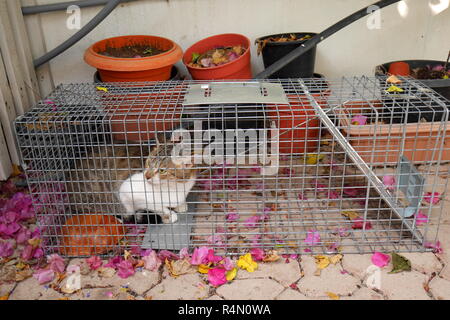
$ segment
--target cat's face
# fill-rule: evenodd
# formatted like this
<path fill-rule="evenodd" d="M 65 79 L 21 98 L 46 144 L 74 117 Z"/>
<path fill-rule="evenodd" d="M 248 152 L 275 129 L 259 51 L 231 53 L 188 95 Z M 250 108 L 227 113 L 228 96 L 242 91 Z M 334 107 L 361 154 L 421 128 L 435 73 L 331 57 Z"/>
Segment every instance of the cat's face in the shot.
<path fill-rule="evenodd" d="M 178 182 L 186 182 L 196 174 L 193 163 L 193 158 L 190 156 L 179 158 L 173 158 L 172 152 L 178 141 L 166 141 L 162 143 L 158 142 L 155 148 L 153 148 L 148 157 L 145 164 L 146 169 L 145 172 L 145 178 L 149 180 L 156 178 L 162 180 L 175 180 Z M 160 137 L 158 141 L 163 141 Z"/>

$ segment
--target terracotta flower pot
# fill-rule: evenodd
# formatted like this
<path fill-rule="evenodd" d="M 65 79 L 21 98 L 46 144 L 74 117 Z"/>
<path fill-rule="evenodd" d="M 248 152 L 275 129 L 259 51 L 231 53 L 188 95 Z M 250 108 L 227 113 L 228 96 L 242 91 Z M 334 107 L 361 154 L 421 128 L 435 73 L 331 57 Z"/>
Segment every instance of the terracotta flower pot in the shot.
<path fill-rule="evenodd" d="M 247 80 L 252 78 L 250 58 L 250 40 L 245 36 L 238 34 L 221 34 L 206 38 L 196 43 L 187 49 L 183 57 L 183 62 L 194 80 L 234 79 L 243 80 Z M 246 49 L 245 53 L 235 60 L 218 66 L 207 68 L 193 67 L 188 65 L 192 60 L 192 53 L 198 53 L 202 54 L 207 51 L 217 47 L 228 46 L 240 45 Z"/>
<path fill-rule="evenodd" d="M 113 249 L 125 235 L 125 227 L 113 216 L 107 215 L 88 214 L 84 215 L 76 215 L 68 219 L 62 228 L 62 236 L 60 253 L 64 255 L 71 256 L 87 256 L 99 254 L 103 254 Z"/>
<path fill-rule="evenodd" d="M 169 79 L 173 65 L 182 58 L 182 50 L 177 44 L 170 40 L 165 38 L 153 36 L 139 35 L 134 35 L 130 36 L 123 36 L 105 39 L 94 44 L 85 52 L 84 60 L 90 65 L 97 68 L 101 79 L 105 82 L 128 82 L 151 81 L 164 81 Z M 134 45 L 147 45 L 165 51 L 165 52 L 151 56 L 139 58 L 117 58 L 99 54 L 109 48 L 120 48 Z"/>
<path fill-rule="evenodd" d="M 373 101 L 370 103 L 362 101 L 352 101 L 345 104 L 341 108 L 337 110 L 339 114 L 340 127 L 343 132 L 348 138 L 353 147 L 367 163 L 376 164 L 397 164 L 402 153 L 414 163 L 432 161 L 438 161 L 440 154 L 436 151 L 442 142 L 446 145 L 450 144 L 450 137 L 447 133 L 443 134 L 442 122 L 431 122 L 421 123 L 419 127 L 417 123 L 401 124 L 377 124 L 355 125 L 351 123 L 351 119 L 356 115 L 361 115 L 370 116 L 375 114 L 374 110 L 378 110 L 379 114 L 383 111 L 383 104 L 379 101 Z M 442 156 L 441 161 L 450 161 L 450 149 L 444 148 L 442 151 Z"/>
<path fill-rule="evenodd" d="M 114 140 L 124 140 L 138 142 L 151 140 L 156 136 L 158 132 L 169 131 L 173 129 L 179 125 L 182 112 L 182 105 L 170 101 L 181 101 L 180 95 L 182 91 L 180 86 L 178 86 L 163 92 L 156 93 L 124 94 L 107 94 L 104 99 L 105 103 L 104 110 L 110 118 L 110 127 Z"/>

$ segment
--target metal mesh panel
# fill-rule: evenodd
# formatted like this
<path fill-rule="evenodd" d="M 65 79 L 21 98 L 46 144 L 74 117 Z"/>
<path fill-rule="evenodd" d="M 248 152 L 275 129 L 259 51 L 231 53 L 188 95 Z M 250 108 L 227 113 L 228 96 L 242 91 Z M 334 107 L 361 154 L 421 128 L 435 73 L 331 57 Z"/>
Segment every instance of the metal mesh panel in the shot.
<path fill-rule="evenodd" d="M 425 251 L 436 239 L 444 202 L 433 201 L 432 194 L 446 191 L 446 162 L 450 161 L 449 136 L 447 132 L 448 101 L 412 79 L 405 79 L 393 89 L 385 78 L 354 77 L 334 80 L 310 79 L 199 82 L 195 81 L 170 81 L 158 83 L 73 84 L 61 85 L 46 99 L 15 121 L 16 135 L 47 252 L 56 252 L 69 256 L 97 254 L 110 255 L 129 248 L 177 249 L 207 245 L 228 254 L 239 254 L 255 247 L 287 253 L 304 253 L 396 251 Z"/>

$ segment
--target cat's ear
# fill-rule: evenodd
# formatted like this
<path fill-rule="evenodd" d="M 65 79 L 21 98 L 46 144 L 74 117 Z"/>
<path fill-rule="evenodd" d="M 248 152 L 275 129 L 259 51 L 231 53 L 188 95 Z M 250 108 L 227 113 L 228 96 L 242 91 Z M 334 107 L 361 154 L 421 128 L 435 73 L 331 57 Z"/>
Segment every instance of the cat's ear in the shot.
<path fill-rule="evenodd" d="M 167 141 L 166 136 L 164 132 L 160 132 L 158 133 L 157 133 L 155 137 L 156 143 L 156 145 L 164 145 Z"/>

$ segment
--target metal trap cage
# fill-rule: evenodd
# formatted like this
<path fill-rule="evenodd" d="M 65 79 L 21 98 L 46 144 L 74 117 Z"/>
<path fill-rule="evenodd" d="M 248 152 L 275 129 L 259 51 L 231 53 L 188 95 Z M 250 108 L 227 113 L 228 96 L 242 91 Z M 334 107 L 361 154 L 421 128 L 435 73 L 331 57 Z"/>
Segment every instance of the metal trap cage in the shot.
<path fill-rule="evenodd" d="M 170 81 L 158 83 L 73 84 L 61 85 L 45 100 L 17 119 L 15 125 L 17 139 L 47 253 L 56 252 L 67 256 L 110 255 L 135 248 L 179 250 L 185 247 L 209 246 L 224 254 L 240 254 L 253 248 L 274 249 L 282 253 L 318 253 L 428 250 L 436 240 L 442 213 L 444 193 L 447 187 L 448 162 L 450 158 L 447 136 L 448 101 L 412 79 L 401 79 L 395 90 L 382 78 L 355 77 L 335 80 L 310 79 L 232 81 Z"/>

